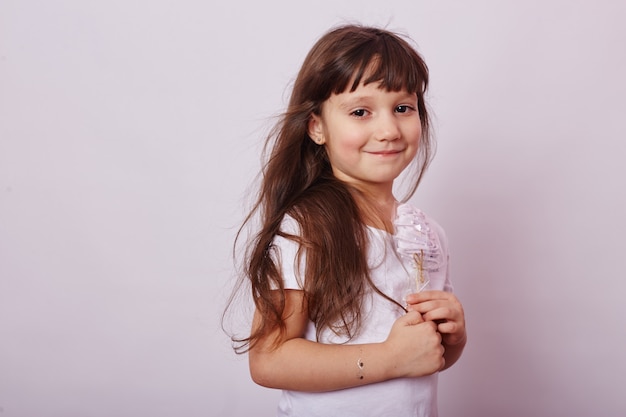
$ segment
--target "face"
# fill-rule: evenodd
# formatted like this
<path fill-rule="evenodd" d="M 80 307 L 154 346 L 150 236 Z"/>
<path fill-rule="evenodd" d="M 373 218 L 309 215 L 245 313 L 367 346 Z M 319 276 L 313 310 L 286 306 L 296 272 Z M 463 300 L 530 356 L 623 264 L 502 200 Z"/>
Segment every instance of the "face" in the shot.
<path fill-rule="evenodd" d="M 377 82 L 366 85 L 361 85 L 354 91 L 331 95 L 322 105 L 321 115 L 313 115 L 309 124 L 309 133 L 312 139 L 325 147 L 335 176 L 339 179 L 352 184 L 363 190 L 391 195 L 393 182 L 415 157 L 421 136 L 421 127 L 416 94 L 404 91 L 391 92 L 378 88 Z"/>

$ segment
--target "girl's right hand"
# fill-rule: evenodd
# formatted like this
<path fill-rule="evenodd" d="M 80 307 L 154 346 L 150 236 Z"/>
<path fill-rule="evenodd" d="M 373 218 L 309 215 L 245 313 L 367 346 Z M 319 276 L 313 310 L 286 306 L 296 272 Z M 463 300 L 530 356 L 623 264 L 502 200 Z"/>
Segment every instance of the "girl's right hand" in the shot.
<path fill-rule="evenodd" d="M 396 320 L 392 327 L 385 344 L 393 360 L 391 371 L 394 377 L 418 377 L 432 374 L 442 369 L 445 365 L 444 352 L 441 336 L 437 331 L 437 324 L 431 321 L 424 321 L 420 313 L 414 311 L 410 311 Z"/>

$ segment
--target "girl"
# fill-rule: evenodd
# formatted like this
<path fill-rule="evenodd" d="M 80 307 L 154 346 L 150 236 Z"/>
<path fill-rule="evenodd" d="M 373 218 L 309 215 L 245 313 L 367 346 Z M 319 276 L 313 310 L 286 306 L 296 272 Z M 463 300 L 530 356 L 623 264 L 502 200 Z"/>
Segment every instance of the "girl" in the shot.
<path fill-rule="evenodd" d="M 442 229 L 424 213 L 394 197 L 394 180 L 410 165 L 416 170 L 404 177 L 413 181 L 404 202 L 413 195 L 431 159 L 428 113 L 424 98 L 428 82 L 428 68 L 415 50 L 402 37 L 382 29 L 350 25 L 334 29 L 323 36 L 309 52 L 296 79 L 288 107 L 265 147 L 271 152 L 264 168 L 258 200 L 246 223 L 258 214 L 260 226 L 248 248 L 244 264 L 245 277 L 250 283 L 255 309 L 251 332 L 246 338 L 233 338 L 238 352 L 248 352 L 251 378 L 260 385 L 283 390 L 278 409 L 278 416 L 436 416 L 437 373 L 457 362 L 466 342 L 464 314 L 449 282 L 447 241 Z"/>

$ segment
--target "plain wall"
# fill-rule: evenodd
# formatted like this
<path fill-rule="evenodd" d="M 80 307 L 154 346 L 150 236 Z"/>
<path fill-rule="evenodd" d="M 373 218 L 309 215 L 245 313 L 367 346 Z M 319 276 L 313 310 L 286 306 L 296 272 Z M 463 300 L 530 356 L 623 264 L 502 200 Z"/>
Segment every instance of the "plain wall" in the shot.
<path fill-rule="evenodd" d="M 234 356 L 219 323 L 233 277 L 231 245 L 257 171 L 261 138 L 286 103 L 290 84 L 311 44 L 329 27 L 351 20 L 408 32 L 427 61 L 432 75 L 430 98 L 438 144 L 437 157 L 413 201 L 444 225 L 451 243 L 453 281 L 467 313 L 469 340 L 463 359 L 440 377 L 441 417 L 626 416 L 626 353 L 625 194 L 626 28 L 626 5 L 618 1 L 421 1 L 211 2 L 195 0 L 116 0 L 96 2 L 77 0 L 0 0 L 0 413 L 1 417 L 272 416 L 278 393 L 254 385 L 249 379 L 245 357 Z"/>

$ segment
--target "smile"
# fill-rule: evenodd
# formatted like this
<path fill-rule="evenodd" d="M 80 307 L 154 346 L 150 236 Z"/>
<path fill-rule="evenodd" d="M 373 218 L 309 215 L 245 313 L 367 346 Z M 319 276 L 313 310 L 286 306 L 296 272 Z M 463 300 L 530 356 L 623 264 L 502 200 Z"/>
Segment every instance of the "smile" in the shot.
<path fill-rule="evenodd" d="M 367 151 L 365 152 L 373 155 L 388 156 L 392 156 L 400 153 L 404 151 L 402 150 L 383 150 L 379 151 Z"/>

